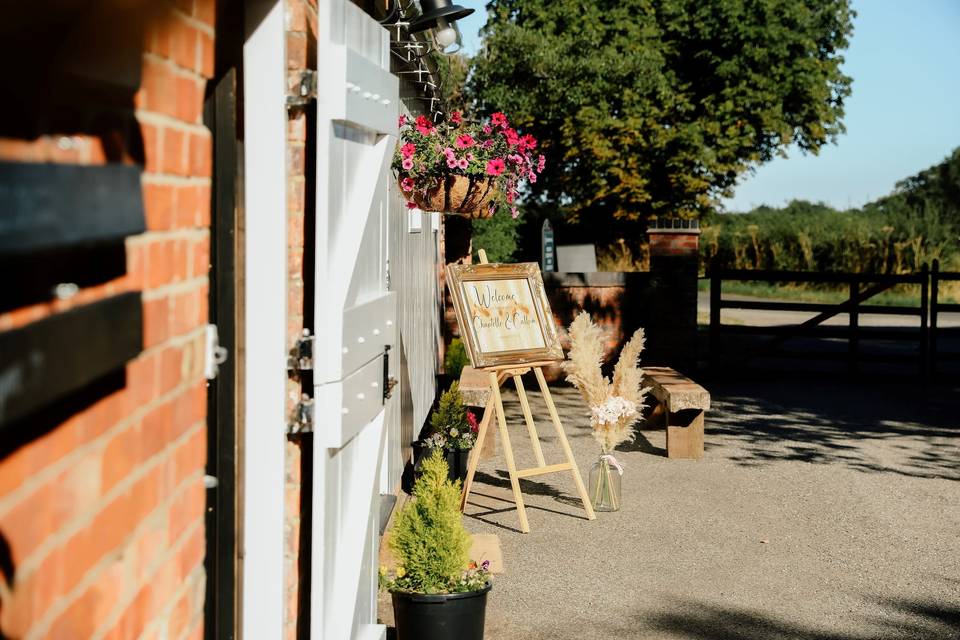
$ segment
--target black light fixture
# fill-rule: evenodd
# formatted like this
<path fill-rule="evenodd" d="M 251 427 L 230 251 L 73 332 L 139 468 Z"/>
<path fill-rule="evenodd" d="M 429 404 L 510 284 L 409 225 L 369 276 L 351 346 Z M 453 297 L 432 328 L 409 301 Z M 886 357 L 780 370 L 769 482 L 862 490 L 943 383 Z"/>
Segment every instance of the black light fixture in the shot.
<path fill-rule="evenodd" d="M 433 37 L 439 48 L 443 50 L 459 41 L 460 35 L 454 22 L 471 14 L 476 10 L 458 5 L 452 4 L 452 0 L 420 0 L 422 14 L 411 22 L 408 27 L 411 34 L 434 28 Z"/>

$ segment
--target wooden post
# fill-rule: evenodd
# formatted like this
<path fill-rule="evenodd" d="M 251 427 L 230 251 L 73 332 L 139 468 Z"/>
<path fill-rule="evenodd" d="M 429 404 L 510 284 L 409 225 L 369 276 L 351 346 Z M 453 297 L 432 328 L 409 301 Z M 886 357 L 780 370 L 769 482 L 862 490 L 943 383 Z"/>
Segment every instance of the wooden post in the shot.
<path fill-rule="evenodd" d="M 715 256 L 711 262 L 710 271 L 710 315 L 709 334 L 710 358 L 711 368 L 719 371 L 720 328 L 721 324 L 721 308 L 722 300 L 721 291 L 722 281 L 720 272 L 719 261 Z"/>
<path fill-rule="evenodd" d="M 851 374 L 857 373 L 859 369 L 858 362 L 859 340 L 859 299 L 860 293 L 859 280 L 855 273 L 851 278 L 849 285 L 849 324 L 848 347 L 848 369 Z"/>
<path fill-rule="evenodd" d="M 929 369 L 931 376 L 935 378 L 938 374 L 937 369 L 937 358 L 938 306 L 939 274 L 939 259 L 933 259 L 931 276 L 930 321 L 929 332 L 930 336 L 929 347 Z"/>
<path fill-rule="evenodd" d="M 928 322 L 929 280 L 928 264 L 924 263 L 921 269 L 921 298 L 920 305 L 921 311 L 920 315 L 921 323 L 921 328 L 919 354 L 919 372 L 922 379 L 926 380 L 929 376 L 927 361 L 929 343 Z"/>

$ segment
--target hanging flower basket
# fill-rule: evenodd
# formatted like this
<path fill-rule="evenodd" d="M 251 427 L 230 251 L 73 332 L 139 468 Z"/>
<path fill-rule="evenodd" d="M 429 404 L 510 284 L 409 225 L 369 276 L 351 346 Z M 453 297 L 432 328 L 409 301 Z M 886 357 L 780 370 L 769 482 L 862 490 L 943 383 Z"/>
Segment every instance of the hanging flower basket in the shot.
<path fill-rule="evenodd" d="M 459 112 L 452 112 L 448 121 L 436 125 L 423 115 L 409 121 L 404 115 L 400 119 L 400 139 L 392 162 L 401 190 L 408 201 L 408 207 L 474 218 L 488 218 L 498 211 L 510 212 L 516 218 L 518 190 L 522 181 L 535 182 L 545 166 L 544 156 L 533 154 L 538 142 L 530 135 L 521 135 L 509 125 L 507 118 L 501 113 L 493 114 L 488 123 L 466 124 Z"/>
<path fill-rule="evenodd" d="M 490 218 L 493 214 L 491 204 L 497 193 L 495 182 L 491 179 L 451 174 L 435 178 L 434 185 L 412 191 L 409 195 L 411 201 L 424 211 L 435 211 L 472 218 Z"/>

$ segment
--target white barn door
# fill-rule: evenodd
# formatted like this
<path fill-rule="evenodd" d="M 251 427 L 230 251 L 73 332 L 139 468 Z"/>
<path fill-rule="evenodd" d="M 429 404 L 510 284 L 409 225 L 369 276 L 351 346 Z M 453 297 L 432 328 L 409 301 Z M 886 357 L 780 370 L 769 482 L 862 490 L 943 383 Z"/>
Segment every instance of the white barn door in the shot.
<path fill-rule="evenodd" d="M 397 338 L 396 295 L 388 290 L 391 159 L 396 140 L 399 96 L 398 79 L 389 72 L 389 37 L 387 31 L 348 0 L 319 0 L 315 337 L 314 495 L 312 528 L 311 637 L 315 639 L 383 638 L 384 627 L 376 625 L 380 467 L 386 434 L 400 412 L 386 409 L 393 400 L 384 400 L 385 379 L 395 375 Z"/>

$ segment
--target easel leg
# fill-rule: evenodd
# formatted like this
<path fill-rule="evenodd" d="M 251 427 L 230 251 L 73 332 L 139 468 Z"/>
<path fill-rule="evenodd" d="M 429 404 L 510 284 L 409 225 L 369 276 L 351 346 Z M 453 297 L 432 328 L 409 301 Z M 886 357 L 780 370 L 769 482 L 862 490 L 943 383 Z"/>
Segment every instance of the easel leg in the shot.
<path fill-rule="evenodd" d="M 493 400 L 493 394 L 491 392 L 480 423 L 478 429 L 477 439 L 475 444 L 468 457 L 468 469 L 462 492 L 460 510 L 463 511 L 472 487 L 473 480 L 489 425 L 494 413 Z"/>
<path fill-rule="evenodd" d="M 533 420 L 528 400 L 521 377 L 514 374 L 513 379 L 520 401 L 524 415 L 528 432 L 537 462 L 539 467 L 544 467 L 546 463 L 543 455 L 541 446 L 535 424 Z"/>
<path fill-rule="evenodd" d="M 555 428 L 562 448 L 567 459 L 571 466 L 571 472 L 586 513 L 589 520 L 596 519 L 586 488 L 584 485 L 575 460 L 548 387 L 540 367 L 536 367 L 534 370 L 543 396 Z"/>
<path fill-rule="evenodd" d="M 520 524 L 521 532 L 529 534 L 529 526 L 526 515 L 515 463 L 506 423 L 503 405 L 496 373 L 491 372 L 490 377 L 492 394 L 496 409 L 500 433 L 515 503 L 517 508 Z"/>

